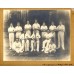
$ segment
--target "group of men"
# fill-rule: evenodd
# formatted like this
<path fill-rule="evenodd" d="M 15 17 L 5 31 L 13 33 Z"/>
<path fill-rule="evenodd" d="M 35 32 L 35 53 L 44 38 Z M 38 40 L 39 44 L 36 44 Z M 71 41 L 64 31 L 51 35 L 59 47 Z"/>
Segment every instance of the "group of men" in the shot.
<path fill-rule="evenodd" d="M 56 46 L 56 31 L 58 31 L 58 49 L 61 48 L 64 50 L 65 50 L 64 43 L 64 38 L 65 26 L 61 23 L 63 22 L 59 22 L 59 25 L 57 27 L 53 24 L 55 23 L 53 21 L 49 27 L 48 28 L 45 22 L 43 22 L 43 23 L 40 27 L 40 25 L 36 19 L 34 23 L 35 24 L 31 25 L 28 20 L 27 22 L 28 23 L 24 25 L 24 31 L 22 28 L 19 22 L 18 22 L 16 27 L 14 28 L 12 23 L 11 22 L 9 29 L 8 27 L 9 39 L 9 43 L 10 49 L 11 49 L 17 52 L 18 53 L 20 53 L 30 51 L 32 52 L 35 51 L 39 52 L 40 50 L 40 46 L 42 46 L 41 51 L 45 53 L 49 53 L 56 52 L 57 47 Z M 34 32 L 31 31 L 32 29 L 33 31 Z M 15 34 L 16 35 L 16 39 L 15 36 Z M 14 40 L 15 37 L 15 41 Z"/>

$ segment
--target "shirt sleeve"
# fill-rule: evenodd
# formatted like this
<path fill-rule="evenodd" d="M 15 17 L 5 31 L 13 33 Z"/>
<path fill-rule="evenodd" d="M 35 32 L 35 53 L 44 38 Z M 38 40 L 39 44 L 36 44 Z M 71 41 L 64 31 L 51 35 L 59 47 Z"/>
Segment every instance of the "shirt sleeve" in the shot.
<path fill-rule="evenodd" d="M 20 31 L 22 31 L 22 27 L 20 27 Z"/>
<path fill-rule="evenodd" d="M 9 33 L 9 29 L 8 27 L 8 31 Z"/>
<path fill-rule="evenodd" d="M 64 24 L 62 28 L 65 33 L 65 27 Z"/>

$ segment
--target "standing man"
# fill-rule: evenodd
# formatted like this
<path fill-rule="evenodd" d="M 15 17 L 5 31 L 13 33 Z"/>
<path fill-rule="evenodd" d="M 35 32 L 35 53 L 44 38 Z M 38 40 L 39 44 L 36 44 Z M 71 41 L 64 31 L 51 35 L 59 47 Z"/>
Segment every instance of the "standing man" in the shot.
<path fill-rule="evenodd" d="M 19 22 L 18 21 L 16 28 L 15 26 L 16 38 L 20 38 L 21 33 L 22 29 L 22 27 L 21 27 Z"/>
<path fill-rule="evenodd" d="M 32 27 L 33 28 L 33 32 L 39 33 L 40 27 L 40 25 L 36 19 L 35 22 Z"/>
<path fill-rule="evenodd" d="M 11 22 L 9 29 L 8 27 L 9 39 L 9 44 L 10 48 L 8 49 L 12 49 L 12 45 L 14 41 L 14 36 L 15 28 L 14 28 L 12 23 Z"/>
<path fill-rule="evenodd" d="M 44 21 L 42 27 L 41 25 L 42 36 L 43 40 L 45 38 L 45 34 L 46 34 L 48 29 Z"/>
<path fill-rule="evenodd" d="M 23 34 L 23 31 L 20 37 L 20 39 L 22 46 L 24 52 L 25 49 L 25 30 Z"/>
<path fill-rule="evenodd" d="M 34 31 L 33 34 L 31 36 L 31 52 L 34 51 L 35 51 L 36 43 L 36 36 L 34 35 L 36 35 Z"/>
<path fill-rule="evenodd" d="M 63 50 L 65 50 L 64 43 L 64 39 L 65 27 L 61 21 L 60 22 L 57 28 L 58 32 L 58 48 L 62 47 Z"/>
<path fill-rule="evenodd" d="M 28 20 L 26 25 L 25 23 L 25 25 L 24 28 L 27 34 L 31 35 L 31 26 Z"/>
<path fill-rule="evenodd" d="M 56 25 L 55 27 L 54 22 L 52 22 L 50 28 L 49 26 L 49 30 L 53 33 L 53 41 L 56 45 L 56 34 L 55 33 L 56 29 Z"/>
<path fill-rule="evenodd" d="M 37 48 L 36 46 L 36 51 L 39 52 L 40 43 L 40 39 L 41 37 L 39 33 L 36 33 L 36 42 Z"/>

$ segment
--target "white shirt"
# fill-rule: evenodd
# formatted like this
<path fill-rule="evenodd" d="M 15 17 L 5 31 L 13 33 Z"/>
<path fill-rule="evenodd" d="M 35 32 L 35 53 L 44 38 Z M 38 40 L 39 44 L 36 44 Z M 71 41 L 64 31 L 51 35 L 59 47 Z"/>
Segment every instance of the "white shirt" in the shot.
<path fill-rule="evenodd" d="M 22 40 L 26 39 L 25 38 L 24 32 L 22 35 L 21 33 L 20 39 Z"/>
<path fill-rule="evenodd" d="M 47 26 L 42 25 L 41 28 L 42 31 L 46 31 L 48 29 Z"/>
<path fill-rule="evenodd" d="M 26 33 L 25 35 L 25 39 L 31 38 L 30 37 L 30 35 Z"/>
<path fill-rule="evenodd" d="M 22 27 L 20 26 L 16 26 L 15 29 L 16 32 L 21 32 L 22 31 Z"/>
<path fill-rule="evenodd" d="M 36 38 L 40 39 L 39 38 L 41 37 L 39 33 L 36 33 Z"/>
<path fill-rule="evenodd" d="M 57 28 L 56 27 L 55 25 L 51 25 L 49 28 L 49 30 L 53 31 Z"/>
<path fill-rule="evenodd" d="M 31 25 L 30 24 L 26 24 L 24 27 L 24 29 L 29 30 L 31 29 Z"/>
<path fill-rule="evenodd" d="M 59 25 L 57 28 L 58 31 L 62 31 L 65 32 L 65 27 L 62 23 L 62 25 Z"/>
<path fill-rule="evenodd" d="M 15 28 L 13 27 L 9 27 L 8 30 L 9 33 L 14 33 L 15 32 Z"/>
<path fill-rule="evenodd" d="M 49 39 L 53 37 L 53 33 L 46 33 L 45 35 L 47 39 Z"/>
<path fill-rule="evenodd" d="M 34 23 L 33 25 L 33 29 L 40 29 L 40 25 L 38 23 Z"/>

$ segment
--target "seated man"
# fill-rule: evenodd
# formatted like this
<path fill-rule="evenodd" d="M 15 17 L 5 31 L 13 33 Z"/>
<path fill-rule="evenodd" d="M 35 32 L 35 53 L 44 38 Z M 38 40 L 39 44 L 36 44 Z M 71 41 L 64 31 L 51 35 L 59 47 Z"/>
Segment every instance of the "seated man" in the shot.
<path fill-rule="evenodd" d="M 13 44 L 12 49 L 18 53 L 22 53 L 23 51 L 23 49 L 21 43 L 17 37 L 16 40 Z"/>
<path fill-rule="evenodd" d="M 42 51 L 45 51 L 46 49 L 46 45 L 48 50 L 49 49 L 48 46 L 50 43 L 52 39 L 53 35 L 50 31 L 49 33 L 49 29 L 46 34 L 45 40 L 43 42 L 42 47 Z"/>
<path fill-rule="evenodd" d="M 28 53 L 30 46 L 30 35 L 26 33 L 25 36 L 25 51 L 27 51 Z"/>
<path fill-rule="evenodd" d="M 20 39 L 22 46 L 24 52 L 25 46 L 25 30 L 24 33 L 22 31 L 22 35 L 21 33 L 19 40 Z"/>
<path fill-rule="evenodd" d="M 31 51 L 35 51 L 39 52 L 39 45 L 40 41 L 39 43 L 40 35 L 37 31 L 36 35 L 34 31 L 31 37 L 32 38 L 31 43 Z"/>
<path fill-rule="evenodd" d="M 56 44 L 51 41 L 50 45 L 49 46 L 50 49 L 49 50 L 50 53 L 53 52 L 55 53 L 56 51 Z"/>
<path fill-rule="evenodd" d="M 51 40 L 50 44 L 47 43 L 46 47 L 44 52 L 46 53 L 50 53 L 54 52 L 55 54 L 56 50 L 56 46 Z"/>

